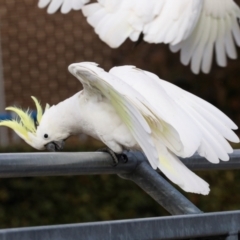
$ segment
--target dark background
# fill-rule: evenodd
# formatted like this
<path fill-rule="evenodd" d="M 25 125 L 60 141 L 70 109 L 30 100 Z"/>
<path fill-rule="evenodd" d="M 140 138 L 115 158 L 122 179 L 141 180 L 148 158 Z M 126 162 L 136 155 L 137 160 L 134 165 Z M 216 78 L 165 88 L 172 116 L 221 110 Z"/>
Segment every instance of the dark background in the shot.
<path fill-rule="evenodd" d="M 228 115 L 240 126 L 240 68 L 240 60 L 229 60 L 226 68 L 217 67 L 214 62 L 212 70 L 208 75 L 203 74 L 195 75 L 191 73 L 190 68 L 182 65 L 179 60 L 179 54 L 171 53 L 166 45 L 151 45 L 143 42 L 136 47 L 128 40 L 118 49 L 111 49 L 94 34 L 93 30 L 88 24 L 80 11 L 73 11 L 66 15 L 59 13 L 47 16 L 46 9 L 37 9 L 37 0 L 0 0 L 0 22 L 3 68 L 5 84 L 6 105 L 16 105 L 25 108 L 35 108 L 30 96 L 36 96 L 43 103 L 55 104 L 74 94 L 81 89 L 81 84 L 66 70 L 69 64 L 82 61 L 94 61 L 107 70 L 116 65 L 130 64 L 155 73 L 161 78 L 172 82 L 212 103 Z M 68 223 L 167 215 L 165 211 L 140 189 L 135 184 L 114 176 L 101 175 L 103 176 L 56 177 L 12 179 L 0 179 L 0 228 L 36 225 Z M 208 197 L 183 193 L 202 210 L 207 212 L 240 209 L 240 171 L 197 172 L 211 185 L 211 192 Z M 66 151 L 89 151 L 98 149 L 101 144 L 85 135 L 68 141 Z M 11 143 L 8 147 L 1 148 L 1 152 L 17 152 L 34 151 L 24 143 L 15 139 L 10 131 Z"/>

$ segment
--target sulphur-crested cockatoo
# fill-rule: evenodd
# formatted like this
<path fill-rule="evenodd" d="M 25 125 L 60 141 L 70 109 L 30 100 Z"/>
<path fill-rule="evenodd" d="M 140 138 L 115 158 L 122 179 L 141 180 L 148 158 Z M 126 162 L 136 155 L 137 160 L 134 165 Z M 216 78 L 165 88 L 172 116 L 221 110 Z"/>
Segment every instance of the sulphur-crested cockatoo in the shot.
<path fill-rule="evenodd" d="M 236 125 L 218 109 L 200 98 L 170 83 L 160 79 L 152 73 L 130 66 L 114 67 L 107 73 L 94 63 L 88 62 L 70 64 L 69 71 L 83 84 L 83 90 L 56 105 L 46 107 L 44 113 L 37 99 L 33 97 L 37 107 L 37 128 L 29 114 L 16 107 L 6 108 L 19 115 L 19 120 L 9 120 L 0 122 L 0 126 L 6 126 L 11 128 L 23 139 L 34 148 L 41 150 L 50 146 L 57 150 L 62 148 L 63 141 L 71 135 L 83 133 L 102 141 L 109 148 L 116 153 L 120 153 L 125 149 L 138 149 L 144 152 L 151 165 L 155 169 L 159 168 L 170 180 L 188 192 L 204 194 L 209 194 L 209 185 L 191 171 L 180 161 L 177 157 L 190 157 L 196 152 L 213 163 L 218 163 L 219 159 L 225 161 L 229 160 L 228 154 L 233 151 L 227 140 L 239 143 L 239 139 L 231 129 L 237 129 Z"/>
<path fill-rule="evenodd" d="M 218 65 L 224 67 L 227 65 L 227 58 L 236 59 L 237 55 L 235 44 L 240 45 L 240 31 L 238 21 L 240 14 L 240 10 L 236 3 L 232 0 L 103 0 L 83 6 L 90 0 L 39 0 L 39 7 L 46 7 L 49 3 L 48 12 L 53 14 L 61 5 L 61 10 L 64 14 L 72 9 L 77 9 L 82 8 L 83 13 L 87 18 L 88 23 L 94 27 L 95 32 L 99 35 L 100 39 L 113 48 L 118 48 L 128 37 L 133 41 L 137 41 L 141 32 L 144 34 L 144 41 L 151 43 L 162 43 L 169 44 L 171 51 L 175 52 L 180 51 L 180 57 L 181 61 L 185 66 L 190 63 L 192 71 L 197 74 L 201 71 L 205 73 L 209 73 L 212 63 L 214 48 L 216 53 L 216 60 Z"/>

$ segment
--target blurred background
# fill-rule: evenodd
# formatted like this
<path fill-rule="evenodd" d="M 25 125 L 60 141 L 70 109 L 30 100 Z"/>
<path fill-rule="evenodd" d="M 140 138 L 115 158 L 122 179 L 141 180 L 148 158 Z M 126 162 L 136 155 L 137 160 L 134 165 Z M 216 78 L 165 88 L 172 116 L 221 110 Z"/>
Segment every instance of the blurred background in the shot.
<path fill-rule="evenodd" d="M 137 46 L 128 40 L 119 49 L 111 49 L 99 39 L 80 11 L 72 11 L 65 16 L 59 12 L 53 15 L 48 15 L 45 9 L 38 9 L 36 0 L 0 0 L 0 39 L 1 43 L 0 60 L 0 113 L 4 113 L 5 106 L 13 105 L 34 109 L 33 102 L 30 97 L 35 96 L 44 104 L 55 104 L 69 97 L 81 89 L 80 83 L 67 70 L 68 65 L 75 62 L 92 61 L 97 63 L 107 71 L 113 66 L 130 64 L 155 73 L 161 78 L 171 82 L 203 98 L 219 108 L 235 121 L 240 127 L 240 60 L 229 60 L 226 68 L 217 67 L 215 62 L 209 75 L 204 74 L 194 75 L 188 66 L 184 66 L 180 63 L 179 54 L 170 53 L 167 45 L 141 43 Z M 0 179 L 0 228 L 81 222 L 159 216 L 168 214 L 153 200 L 134 184 L 115 176 L 102 175 L 102 176 L 51 177 L 12 179 Z M 209 197 L 183 193 L 202 210 L 206 212 L 240 209 L 240 171 L 197 172 L 211 185 L 211 192 Z M 11 131 L 1 127 L 0 132 L 0 152 L 18 152 L 35 151 L 23 142 Z M 67 141 L 65 151 L 92 151 L 100 148 L 103 144 L 83 135 Z"/>

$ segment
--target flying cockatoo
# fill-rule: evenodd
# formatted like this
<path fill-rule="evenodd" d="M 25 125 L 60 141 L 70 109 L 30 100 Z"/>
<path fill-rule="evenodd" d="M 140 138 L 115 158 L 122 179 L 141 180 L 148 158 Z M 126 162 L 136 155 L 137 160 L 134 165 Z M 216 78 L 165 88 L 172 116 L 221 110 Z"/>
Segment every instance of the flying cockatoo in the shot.
<path fill-rule="evenodd" d="M 61 12 L 66 13 L 73 9 L 81 9 L 88 22 L 94 29 L 101 39 L 112 48 L 118 48 L 128 37 L 133 41 L 137 41 L 142 32 L 144 36 L 143 38 L 146 42 L 155 44 L 162 43 L 169 44 L 171 51 L 175 52 L 180 51 L 180 56 L 181 62 L 185 65 L 191 64 L 191 69 L 196 75 L 200 72 L 209 73 L 211 68 L 214 50 L 215 49 L 217 64 L 222 67 L 227 66 L 227 58 L 236 59 L 237 55 L 235 44 L 240 46 L 240 30 L 238 22 L 240 15 L 240 9 L 236 3 L 232 0 L 99 0 L 96 2 L 85 5 L 90 0 L 39 0 L 39 7 L 43 8 L 48 5 L 48 13 L 55 13 L 61 6 Z"/>
<path fill-rule="evenodd" d="M 58 150 L 62 149 L 64 140 L 70 136 L 82 133 L 89 135 L 101 141 L 115 153 L 120 153 L 125 149 L 137 149 L 143 151 L 154 169 L 158 168 L 173 182 L 186 191 L 205 195 L 209 193 L 209 185 L 185 166 L 177 157 L 191 157 L 196 151 L 212 163 L 219 163 L 219 159 L 223 161 L 229 161 L 228 153 L 233 151 L 227 140 L 234 142 L 239 142 L 239 137 L 230 129 L 237 129 L 236 125 L 223 113 L 215 107 L 198 97 L 170 83 L 160 79 L 152 73 L 130 66 L 113 67 L 108 73 L 94 63 L 88 62 L 70 64 L 68 70 L 83 84 L 83 90 L 56 105 L 46 107 L 44 113 L 37 99 L 33 96 L 37 109 L 37 123 L 35 124 L 29 113 L 15 107 L 6 108 L 19 115 L 19 120 L 8 120 L 0 122 L 0 126 L 6 126 L 11 128 L 24 140 L 33 147 L 40 150 L 51 148 Z"/>

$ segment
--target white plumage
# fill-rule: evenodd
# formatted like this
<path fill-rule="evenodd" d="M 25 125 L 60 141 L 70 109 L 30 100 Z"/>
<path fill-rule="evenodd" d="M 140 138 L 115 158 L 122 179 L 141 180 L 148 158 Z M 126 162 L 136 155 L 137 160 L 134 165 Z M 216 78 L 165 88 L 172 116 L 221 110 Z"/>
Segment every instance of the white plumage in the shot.
<path fill-rule="evenodd" d="M 71 11 L 72 10 L 80 10 L 83 6 L 85 4 L 89 2 L 91 0 L 39 0 L 38 4 L 39 8 L 46 8 L 44 7 L 48 6 L 47 12 L 50 14 L 52 14 L 56 12 L 59 8 L 61 8 L 61 12 L 65 14 Z"/>
<path fill-rule="evenodd" d="M 240 47 L 240 31 L 238 21 L 240 14 L 240 10 L 236 3 L 232 0 L 183 0 L 179 1 L 173 0 L 101 0 L 84 6 L 90 0 L 39 0 L 39 7 L 45 7 L 49 4 L 48 9 L 48 13 L 54 13 L 61 7 L 62 13 L 66 13 L 73 9 L 77 10 L 81 8 L 88 22 L 103 41 L 113 48 L 118 48 L 128 37 L 133 41 L 137 41 L 141 32 L 144 34 L 144 41 L 157 44 L 162 43 L 169 44 L 171 51 L 175 52 L 180 51 L 180 60 L 185 65 L 191 64 L 191 69 L 196 75 L 201 71 L 208 74 L 211 68 L 214 51 L 215 49 L 217 65 L 224 67 L 227 65 L 227 57 L 233 59 L 237 59 L 236 45 Z"/>
<path fill-rule="evenodd" d="M 125 149 L 138 149 L 143 151 L 154 169 L 158 168 L 172 181 L 186 191 L 206 195 L 210 191 L 207 183 L 192 172 L 180 161 L 177 157 L 191 157 L 196 151 L 212 163 L 217 163 L 221 160 L 226 161 L 230 160 L 228 154 L 233 151 L 227 140 L 239 143 L 239 139 L 232 129 L 237 129 L 236 125 L 223 113 L 215 107 L 194 95 L 185 91 L 170 83 L 160 79 L 152 73 L 130 66 L 114 67 L 108 73 L 98 67 L 96 63 L 84 62 L 69 65 L 69 71 L 83 84 L 83 90 L 55 106 L 48 108 L 39 120 L 39 125 L 35 132 L 28 133 L 31 125 L 23 129 L 26 117 L 17 110 L 21 120 L 21 128 L 6 121 L 1 122 L 0 126 L 6 126 L 10 127 L 31 146 L 38 149 L 45 149 L 47 144 L 61 141 L 75 134 L 84 133 L 100 140 L 116 153 L 120 153 Z"/>

